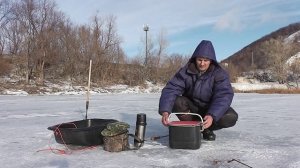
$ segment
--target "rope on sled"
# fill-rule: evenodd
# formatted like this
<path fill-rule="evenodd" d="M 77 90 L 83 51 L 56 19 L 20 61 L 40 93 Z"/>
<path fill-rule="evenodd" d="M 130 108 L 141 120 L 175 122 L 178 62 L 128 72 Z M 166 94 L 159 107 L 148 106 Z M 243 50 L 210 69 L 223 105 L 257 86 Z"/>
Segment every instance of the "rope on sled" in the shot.
<path fill-rule="evenodd" d="M 53 133 L 49 140 L 48 144 L 49 148 L 45 149 L 42 149 L 35 152 L 49 151 L 49 149 L 52 153 L 61 155 L 68 154 L 72 154 L 73 151 L 80 151 L 88 149 L 93 149 L 97 146 L 90 146 L 77 149 L 73 149 L 69 148 L 65 142 L 65 140 L 64 140 L 61 132 L 59 128 L 59 127 L 63 124 L 70 124 L 74 126 L 74 128 L 77 128 L 76 124 L 72 123 L 63 123 L 61 124 L 59 124 L 54 131 L 54 134 Z M 62 141 L 64 146 L 65 146 L 66 150 L 64 149 L 52 148 L 51 143 L 52 142 L 50 142 L 54 135 L 60 135 L 58 136 L 60 137 Z"/>

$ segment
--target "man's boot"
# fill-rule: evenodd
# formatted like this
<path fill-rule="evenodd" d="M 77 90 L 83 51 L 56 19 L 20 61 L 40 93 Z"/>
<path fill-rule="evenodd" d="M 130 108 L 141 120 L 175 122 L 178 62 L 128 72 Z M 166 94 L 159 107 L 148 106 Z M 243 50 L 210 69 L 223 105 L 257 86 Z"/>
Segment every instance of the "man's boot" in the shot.
<path fill-rule="evenodd" d="M 204 140 L 213 141 L 216 139 L 216 135 L 214 134 L 212 130 L 206 129 L 201 133 L 203 134 L 203 138 Z"/>

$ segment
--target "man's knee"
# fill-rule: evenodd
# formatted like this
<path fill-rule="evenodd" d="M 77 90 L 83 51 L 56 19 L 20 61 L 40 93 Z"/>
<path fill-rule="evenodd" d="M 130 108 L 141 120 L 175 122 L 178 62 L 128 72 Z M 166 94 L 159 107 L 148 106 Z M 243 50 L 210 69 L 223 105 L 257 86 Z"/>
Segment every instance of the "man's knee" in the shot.
<path fill-rule="evenodd" d="M 218 122 L 218 124 L 217 122 L 218 127 L 225 128 L 231 127 L 235 125 L 238 119 L 238 115 L 233 108 L 230 107 L 224 115 Z"/>
<path fill-rule="evenodd" d="M 182 96 L 178 96 L 175 101 L 172 111 L 174 112 L 183 113 L 190 113 L 190 107 L 188 101 L 189 101 L 188 98 Z M 193 120 L 193 116 L 188 114 L 185 115 L 181 114 L 177 114 L 179 115 L 175 115 L 177 116 L 179 120 L 184 121 L 189 121 Z"/>
<path fill-rule="evenodd" d="M 176 100 L 175 98 L 175 102 L 173 108 L 173 110 L 171 111 L 176 112 L 185 112 L 189 111 L 190 107 L 189 109 L 188 99 L 185 97 L 181 96 L 177 96 Z"/>

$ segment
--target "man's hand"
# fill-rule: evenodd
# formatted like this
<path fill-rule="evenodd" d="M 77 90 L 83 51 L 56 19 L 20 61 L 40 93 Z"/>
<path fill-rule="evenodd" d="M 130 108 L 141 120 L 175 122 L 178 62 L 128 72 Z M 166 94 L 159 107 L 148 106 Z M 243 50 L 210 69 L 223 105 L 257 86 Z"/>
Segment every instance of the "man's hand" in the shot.
<path fill-rule="evenodd" d="M 209 128 L 212 124 L 213 120 L 212 116 L 208 115 L 207 115 L 203 118 L 204 120 L 203 125 L 204 129 L 205 129 Z"/>
<path fill-rule="evenodd" d="M 163 112 L 162 115 L 162 119 L 161 120 L 163 125 L 165 126 L 169 125 L 168 124 L 169 113 L 167 112 Z"/>

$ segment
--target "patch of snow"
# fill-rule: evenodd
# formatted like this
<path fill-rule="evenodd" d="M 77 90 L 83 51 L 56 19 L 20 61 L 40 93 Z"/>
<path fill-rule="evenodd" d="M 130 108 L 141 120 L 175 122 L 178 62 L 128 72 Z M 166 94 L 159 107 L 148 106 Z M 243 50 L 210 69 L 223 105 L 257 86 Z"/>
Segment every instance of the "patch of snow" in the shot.
<path fill-rule="evenodd" d="M 131 87 L 127 85 L 114 85 L 106 87 L 101 88 L 91 87 L 90 89 L 90 93 L 91 95 L 104 94 L 112 94 L 119 93 L 117 94 L 138 93 L 160 93 L 163 87 L 162 85 L 157 85 L 153 84 L 150 82 L 146 82 L 144 87 L 139 86 L 135 86 Z M 72 85 L 68 82 L 62 82 L 58 84 L 53 84 L 48 81 L 45 82 L 45 87 L 41 87 L 42 92 L 39 92 L 40 95 L 82 95 L 86 94 L 87 90 L 88 89 L 84 86 L 78 86 Z M 22 90 L 18 90 L 10 89 L 12 90 L 8 90 L 0 91 L 0 94 L 5 95 L 28 95 L 28 93 Z M 6 80 L 12 81 L 8 77 Z"/>
<path fill-rule="evenodd" d="M 255 90 L 272 89 L 287 89 L 287 86 L 283 84 L 273 83 L 232 83 L 232 87 L 235 89 L 242 91 L 250 91 Z"/>
<path fill-rule="evenodd" d="M 300 30 L 290 35 L 286 38 L 285 37 L 284 42 L 285 44 L 293 42 L 296 38 L 299 38 L 300 40 L 299 36 L 300 38 Z M 296 41 L 299 42 L 300 42 L 300 41 Z"/>
<path fill-rule="evenodd" d="M 297 60 L 300 60 L 300 52 L 298 52 L 298 53 L 291 57 L 286 61 L 286 64 L 290 66 Z"/>
<path fill-rule="evenodd" d="M 249 79 L 245 77 L 238 77 L 236 83 L 241 83 L 250 84 L 254 84 L 261 83 L 256 79 Z"/>
<path fill-rule="evenodd" d="M 28 95 L 28 93 L 22 90 L 4 90 L 2 94 L 9 95 Z"/>
<path fill-rule="evenodd" d="M 113 86 L 105 87 L 105 89 L 110 90 L 124 90 L 128 88 L 128 85 L 111 85 Z"/>

